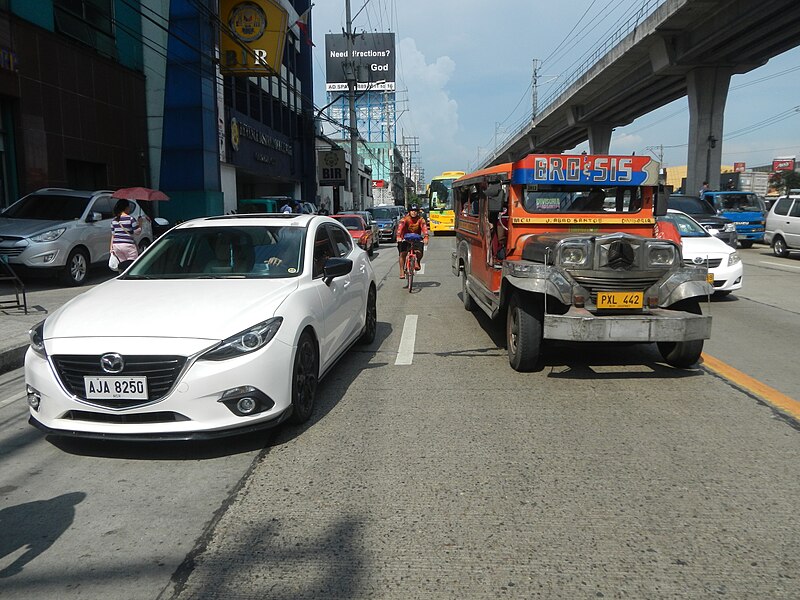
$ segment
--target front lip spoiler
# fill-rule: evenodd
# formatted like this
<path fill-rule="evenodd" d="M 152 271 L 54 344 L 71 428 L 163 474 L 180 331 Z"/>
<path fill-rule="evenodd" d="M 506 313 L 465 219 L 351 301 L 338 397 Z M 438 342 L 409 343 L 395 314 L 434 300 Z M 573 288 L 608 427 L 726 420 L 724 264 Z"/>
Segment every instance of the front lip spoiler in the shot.
<path fill-rule="evenodd" d="M 87 439 L 97 439 L 113 441 L 128 441 L 133 442 L 156 441 L 196 441 L 209 440 L 242 435 L 262 430 L 273 428 L 281 424 L 291 416 L 293 407 L 291 407 L 273 419 L 252 425 L 212 431 L 151 433 L 131 434 L 127 433 L 121 434 L 55 429 L 46 426 L 30 415 L 28 423 L 48 435 Z"/>

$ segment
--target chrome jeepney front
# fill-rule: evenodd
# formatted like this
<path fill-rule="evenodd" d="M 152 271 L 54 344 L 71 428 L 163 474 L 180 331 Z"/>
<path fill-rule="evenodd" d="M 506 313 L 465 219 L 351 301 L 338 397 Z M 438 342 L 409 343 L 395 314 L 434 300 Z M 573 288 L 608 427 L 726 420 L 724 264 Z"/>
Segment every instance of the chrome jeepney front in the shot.
<path fill-rule="evenodd" d="M 710 338 L 711 317 L 670 308 L 683 300 L 699 297 L 707 299 L 713 291 L 703 270 L 683 265 L 679 247 L 670 241 L 645 238 L 622 233 L 608 235 L 566 237 L 544 251 L 540 248 L 527 255 L 540 258 L 542 262 L 523 259 L 504 261 L 503 274 L 515 288 L 544 294 L 544 338 L 584 341 L 684 341 Z M 617 298 L 630 304 L 603 304 L 599 299 L 606 300 Z"/>

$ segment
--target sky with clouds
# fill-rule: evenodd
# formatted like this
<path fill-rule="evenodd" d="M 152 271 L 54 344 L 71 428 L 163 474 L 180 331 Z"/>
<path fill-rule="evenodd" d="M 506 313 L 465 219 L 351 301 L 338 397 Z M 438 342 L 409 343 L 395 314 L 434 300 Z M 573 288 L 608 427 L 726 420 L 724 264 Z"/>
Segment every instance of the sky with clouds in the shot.
<path fill-rule="evenodd" d="M 538 94 L 539 108 L 581 61 L 629 19 L 648 15 L 660 0 L 572 0 L 568 2 L 525 0 L 350 0 L 354 31 L 394 32 L 397 44 L 397 100 L 405 100 L 398 125 L 397 136 L 418 137 L 419 158 L 427 179 L 445 170 L 471 170 L 503 139 L 516 132 L 531 115 L 533 59 L 539 60 Z M 724 119 L 723 163 L 744 162 L 749 166 L 769 164 L 775 156 L 800 156 L 800 96 L 797 82 L 800 69 L 800 48 L 796 48 L 745 74 L 732 77 Z M 667 167 L 687 164 L 688 115 L 687 100 L 682 98 L 613 131 L 611 153 L 660 154 L 663 150 L 663 162 Z M 341 34 L 346 24 L 345 0 L 317 0 L 311 11 L 314 47 L 314 102 L 319 108 L 328 102 L 325 90 L 325 33 Z M 574 149 L 578 152 L 588 147 L 584 144 Z"/>

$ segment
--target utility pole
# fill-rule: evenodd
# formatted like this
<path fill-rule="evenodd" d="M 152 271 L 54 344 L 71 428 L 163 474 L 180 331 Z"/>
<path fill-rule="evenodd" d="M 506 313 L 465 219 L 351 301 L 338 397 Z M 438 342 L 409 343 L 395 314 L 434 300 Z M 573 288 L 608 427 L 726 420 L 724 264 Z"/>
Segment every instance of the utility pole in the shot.
<path fill-rule="evenodd" d="M 348 85 L 349 117 L 350 127 L 350 148 L 351 160 L 350 185 L 353 196 L 353 210 L 361 210 L 361 197 L 358 152 L 358 133 L 356 115 L 355 97 L 357 77 L 356 72 L 356 65 L 354 57 L 354 38 L 352 30 L 352 26 L 350 0 L 346 0 L 346 30 L 348 53 L 348 64 L 345 64 L 345 74 Z"/>
<path fill-rule="evenodd" d="M 533 59 L 532 86 L 532 112 L 531 121 L 534 121 L 537 115 L 538 109 L 538 69 L 539 63 L 538 59 Z"/>

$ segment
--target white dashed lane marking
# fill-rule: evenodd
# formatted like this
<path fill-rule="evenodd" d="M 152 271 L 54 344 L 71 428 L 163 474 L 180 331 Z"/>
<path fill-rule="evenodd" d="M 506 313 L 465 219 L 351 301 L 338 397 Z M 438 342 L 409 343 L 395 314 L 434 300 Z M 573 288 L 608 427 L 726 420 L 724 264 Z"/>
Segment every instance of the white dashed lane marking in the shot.
<path fill-rule="evenodd" d="M 397 355 L 395 365 L 412 365 L 413 359 L 418 315 L 407 315 L 405 319 Z"/>

